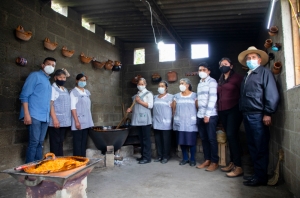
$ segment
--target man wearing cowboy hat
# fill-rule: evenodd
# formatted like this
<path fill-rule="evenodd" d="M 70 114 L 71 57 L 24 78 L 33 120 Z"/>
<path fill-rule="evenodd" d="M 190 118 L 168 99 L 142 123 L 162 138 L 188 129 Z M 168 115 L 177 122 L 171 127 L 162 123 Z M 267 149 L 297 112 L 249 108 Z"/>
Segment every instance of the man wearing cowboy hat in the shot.
<path fill-rule="evenodd" d="M 269 138 L 270 140 L 269 127 L 271 124 L 271 116 L 276 110 L 279 100 L 279 96 L 274 77 L 270 70 L 262 66 L 268 62 L 268 57 L 267 53 L 252 46 L 239 54 L 238 59 L 241 64 L 248 67 L 249 70 L 242 83 L 241 88 L 240 109 L 243 113 L 244 122 L 247 138 L 248 149 L 254 164 L 254 175 L 250 176 L 244 176 L 245 181 L 242 183 L 247 186 L 253 186 L 266 185 L 268 180 L 267 173 L 269 154 Z"/>

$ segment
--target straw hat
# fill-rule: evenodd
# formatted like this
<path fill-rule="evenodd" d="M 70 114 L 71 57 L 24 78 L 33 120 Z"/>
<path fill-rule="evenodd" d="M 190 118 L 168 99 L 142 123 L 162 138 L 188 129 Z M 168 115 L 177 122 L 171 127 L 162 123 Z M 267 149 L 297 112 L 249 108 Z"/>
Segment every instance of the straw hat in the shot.
<path fill-rule="evenodd" d="M 238 59 L 241 64 L 245 66 L 246 66 L 246 60 L 245 58 L 247 54 L 254 53 L 259 54 L 261 57 L 261 65 L 265 65 L 268 61 L 269 57 L 267 53 L 261 50 L 260 50 L 253 46 L 250 46 L 248 49 L 242 52 L 238 55 Z"/>

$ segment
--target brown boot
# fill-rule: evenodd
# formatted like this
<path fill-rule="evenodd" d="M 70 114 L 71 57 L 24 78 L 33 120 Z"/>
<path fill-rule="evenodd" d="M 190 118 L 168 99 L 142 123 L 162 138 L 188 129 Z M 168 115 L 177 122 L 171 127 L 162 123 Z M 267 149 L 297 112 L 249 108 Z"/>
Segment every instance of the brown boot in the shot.
<path fill-rule="evenodd" d="M 232 170 L 232 171 L 226 174 L 228 178 L 229 177 L 237 177 L 243 175 L 243 169 L 241 167 L 235 166 Z"/>
<path fill-rule="evenodd" d="M 228 166 L 221 168 L 221 171 L 226 172 L 230 172 L 234 167 L 234 166 L 233 162 L 230 162 Z"/>
<path fill-rule="evenodd" d="M 216 163 L 211 163 L 207 169 L 205 170 L 211 172 L 212 172 L 218 169 L 218 164 Z"/>
<path fill-rule="evenodd" d="M 206 160 L 205 162 L 197 166 L 196 168 L 201 169 L 209 166 L 211 162 L 210 160 Z"/>

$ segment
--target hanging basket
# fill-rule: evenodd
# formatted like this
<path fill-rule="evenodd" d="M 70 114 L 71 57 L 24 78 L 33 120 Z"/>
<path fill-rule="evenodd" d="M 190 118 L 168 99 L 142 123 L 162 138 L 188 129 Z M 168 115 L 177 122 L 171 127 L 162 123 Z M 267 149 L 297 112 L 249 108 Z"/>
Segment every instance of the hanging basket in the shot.
<path fill-rule="evenodd" d="M 94 57 L 88 57 L 83 54 L 85 53 L 81 53 L 80 56 L 80 58 L 81 62 L 86 63 L 90 63 L 93 58 Z"/>
<path fill-rule="evenodd" d="M 30 31 L 25 31 L 23 27 L 20 25 L 16 28 L 16 37 L 22 40 L 26 41 L 30 40 L 30 39 L 32 36 L 32 32 Z"/>
<path fill-rule="evenodd" d="M 45 38 L 44 43 L 44 47 L 47 49 L 52 51 L 55 50 L 58 45 L 59 44 L 55 42 L 51 42 L 49 38 Z"/>
<path fill-rule="evenodd" d="M 68 57 L 72 57 L 75 51 L 76 50 L 68 50 L 67 47 L 63 46 L 62 51 L 63 56 Z"/>

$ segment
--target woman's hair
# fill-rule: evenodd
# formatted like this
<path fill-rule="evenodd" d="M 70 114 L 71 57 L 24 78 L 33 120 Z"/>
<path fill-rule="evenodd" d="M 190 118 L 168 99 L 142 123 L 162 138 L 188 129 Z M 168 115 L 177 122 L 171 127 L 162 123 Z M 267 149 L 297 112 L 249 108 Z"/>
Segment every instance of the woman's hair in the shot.
<path fill-rule="evenodd" d="M 66 76 L 66 72 L 65 71 L 61 69 L 57 69 L 54 74 L 54 76 L 58 76 L 62 75 L 62 74 Z"/>
<path fill-rule="evenodd" d="M 183 78 L 181 79 L 180 80 L 180 81 L 184 81 L 185 83 L 189 84 L 188 90 L 189 89 L 191 92 L 192 90 L 192 86 L 191 81 L 187 78 Z"/>
<path fill-rule="evenodd" d="M 87 77 L 82 73 L 81 73 L 76 76 L 76 80 L 80 80 L 82 77 L 86 77 L 86 79 L 87 81 Z"/>
<path fill-rule="evenodd" d="M 138 82 L 143 81 L 146 86 L 147 84 L 146 79 L 144 78 L 139 78 Z"/>
<path fill-rule="evenodd" d="M 218 81 L 219 86 L 220 85 L 224 85 L 223 84 L 227 83 L 230 78 L 234 73 L 234 71 L 235 70 L 231 69 L 230 73 L 227 79 L 225 80 L 224 74 L 222 73 Z M 232 65 L 232 63 L 230 59 L 226 57 L 223 57 L 219 62 L 219 66 L 220 66 L 222 61 L 225 60 L 227 60 L 230 64 L 231 67 Z"/>
<path fill-rule="evenodd" d="M 164 80 L 163 80 L 159 82 L 159 84 L 162 83 L 166 86 L 166 92 L 168 92 L 168 83 Z"/>
<path fill-rule="evenodd" d="M 230 59 L 226 57 L 224 57 L 219 61 L 219 65 L 221 65 L 221 63 L 223 60 L 227 60 L 230 64 L 231 66 L 232 64 L 232 63 Z"/>

